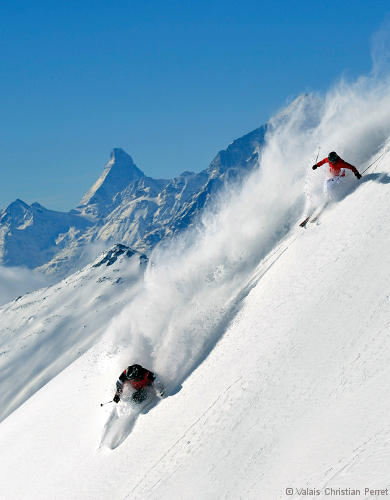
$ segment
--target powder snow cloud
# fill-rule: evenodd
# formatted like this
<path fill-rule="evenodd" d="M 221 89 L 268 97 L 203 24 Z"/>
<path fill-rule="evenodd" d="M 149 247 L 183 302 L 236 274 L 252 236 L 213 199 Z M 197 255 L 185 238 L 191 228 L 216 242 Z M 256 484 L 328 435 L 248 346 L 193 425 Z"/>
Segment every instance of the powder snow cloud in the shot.
<path fill-rule="evenodd" d="M 297 224 L 308 205 L 321 199 L 326 169 L 312 171 L 311 167 L 320 153 L 320 160 L 333 150 L 362 171 L 386 148 L 390 132 L 390 89 L 388 73 L 379 77 L 376 68 L 372 75 L 362 77 L 352 83 L 343 79 L 323 96 L 314 94 L 302 97 L 273 119 L 259 161 L 259 166 L 242 185 L 228 185 L 203 215 L 199 223 L 165 246 L 156 249 L 151 256 L 142 291 L 111 324 L 106 337 L 111 343 L 111 350 L 117 353 L 118 371 L 130 363 L 139 362 L 161 374 L 170 391 L 176 390 L 190 372 L 197 367 L 224 332 L 239 308 L 242 296 L 248 288 L 247 280 L 261 260 L 286 236 L 297 230 Z M 346 179 L 352 191 L 360 185 L 355 177 L 349 172 Z"/>

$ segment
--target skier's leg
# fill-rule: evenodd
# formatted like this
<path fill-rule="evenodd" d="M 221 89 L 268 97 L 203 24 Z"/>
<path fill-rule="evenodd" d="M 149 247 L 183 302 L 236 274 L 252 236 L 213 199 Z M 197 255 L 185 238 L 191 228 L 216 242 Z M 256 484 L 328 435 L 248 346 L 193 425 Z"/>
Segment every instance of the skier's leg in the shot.
<path fill-rule="evenodd" d="M 137 404 L 139 404 L 146 400 L 147 396 L 147 390 L 145 389 L 138 389 L 132 396 L 132 401 Z"/>
<path fill-rule="evenodd" d="M 332 198 L 332 192 L 334 188 L 335 184 L 335 178 L 330 178 L 325 182 L 324 189 L 324 193 L 327 200 L 331 200 Z"/>

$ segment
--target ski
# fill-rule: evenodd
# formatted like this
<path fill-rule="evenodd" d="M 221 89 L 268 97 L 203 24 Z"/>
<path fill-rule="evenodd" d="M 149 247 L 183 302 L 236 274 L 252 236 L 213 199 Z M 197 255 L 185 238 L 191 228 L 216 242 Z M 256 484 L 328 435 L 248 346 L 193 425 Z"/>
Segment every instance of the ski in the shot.
<path fill-rule="evenodd" d="M 329 202 L 327 203 L 326 203 L 317 215 L 310 220 L 311 223 L 315 223 L 319 218 L 326 208 L 328 206 Z"/>
<path fill-rule="evenodd" d="M 305 228 L 308 221 L 309 221 L 310 217 L 309 215 L 304 221 L 299 224 L 300 227 L 304 227 Z"/>
<path fill-rule="evenodd" d="M 315 212 L 315 210 L 311 212 L 309 216 L 304 219 L 299 225 L 301 227 L 306 228 L 306 224 L 307 224 L 309 220 L 313 223 L 316 222 L 325 209 L 329 204 L 329 202 L 327 202 L 313 218 L 311 218 Z"/>

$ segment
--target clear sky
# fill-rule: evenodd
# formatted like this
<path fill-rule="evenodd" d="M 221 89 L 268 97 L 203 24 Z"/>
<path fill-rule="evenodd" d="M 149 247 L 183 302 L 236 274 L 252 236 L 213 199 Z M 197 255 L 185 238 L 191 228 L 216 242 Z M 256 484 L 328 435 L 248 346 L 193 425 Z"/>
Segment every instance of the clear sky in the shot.
<path fill-rule="evenodd" d="M 350 80 L 371 71 L 371 39 L 390 11 L 390 5 L 382 0 L 300 0 L 211 0 L 111 0 L 24 1 L 2 0 L 0 10 L 0 128 L 0 210 L 19 197 L 28 204 L 37 201 L 49 209 L 67 211 L 74 207 L 100 174 L 113 148 L 122 147 L 145 174 L 157 178 L 171 178 L 186 170 L 199 171 L 206 168 L 218 151 L 227 147 L 230 142 L 260 126 L 289 101 L 303 92 L 318 91 L 323 92 L 343 75 Z"/>

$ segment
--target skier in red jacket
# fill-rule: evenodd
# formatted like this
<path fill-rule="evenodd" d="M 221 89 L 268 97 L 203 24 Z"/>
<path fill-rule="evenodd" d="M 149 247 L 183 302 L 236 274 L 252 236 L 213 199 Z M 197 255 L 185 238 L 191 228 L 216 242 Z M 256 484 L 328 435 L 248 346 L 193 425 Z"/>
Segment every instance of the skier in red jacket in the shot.
<path fill-rule="evenodd" d="M 356 168 L 352 165 L 346 162 L 339 157 L 336 152 L 330 152 L 328 157 L 317 163 L 311 168 L 314 170 L 328 162 L 329 166 L 329 172 L 331 177 L 327 181 L 325 185 L 325 192 L 328 197 L 332 198 L 331 193 L 337 186 L 339 190 L 341 187 L 340 181 L 345 175 L 345 169 L 348 169 L 352 171 L 359 180 L 361 175 Z"/>
<path fill-rule="evenodd" d="M 345 176 L 345 169 L 351 170 L 359 180 L 362 177 L 356 168 L 352 165 L 346 162 L 339 157 L 335 151 L 329 153 L 328 157 L 313 165 L 312 168 L 314 170 L 328 162 L 330 178 L 326 182 L 324 186 L 324 193 L 328 200 L 322 206 L 318 214 L 310 222 L 315 222 L 329 203 L 332 201 L 337 201 L 337 199 L 341 199 L 345 193 L 345 187 L 347 187 L 342 180 Z M 309 216 L 299 225 L 306 228 L 306 224 L 316 210 L 315 206 L 312 210 L 309 210 Z"/>
<path fill-rule="evenodd" d="M 328 157 L 317 163 L 317 164 L 313 165 L 312 169 L 314 170 L 326 163 L 330 164 L 329 165 L 329 169 L 332 179 L 336 178 L 345 177 L 345 169 L 348 169 L 352 171 L 359 180 L 361 175 L 354 166 L 346 162 L 339 157 L 336 152 L 330 152 Z"/>
<path fill-rule="evenodd" d="M 164 389 L 161 383 L 156 381 L 156 375 L 152 372 L 144 368 L 138 364 L 131 365 L 121 373 L 116 383 L 116 387 L 117 391 L 113 399 L 114 403 L 118 403 L 123 392 L 124 388 L 128 387 L 135 390 L 130 398 L 133 402 L 138 404 L 144 402 L 148 395 L 147 388 L 153 386 L 158 396 L 163 398 L 164 394 Z"/>

